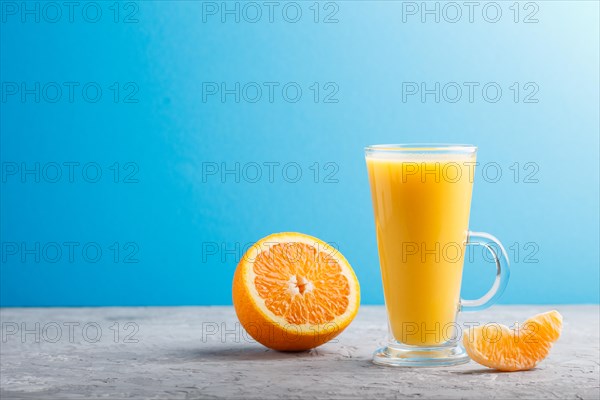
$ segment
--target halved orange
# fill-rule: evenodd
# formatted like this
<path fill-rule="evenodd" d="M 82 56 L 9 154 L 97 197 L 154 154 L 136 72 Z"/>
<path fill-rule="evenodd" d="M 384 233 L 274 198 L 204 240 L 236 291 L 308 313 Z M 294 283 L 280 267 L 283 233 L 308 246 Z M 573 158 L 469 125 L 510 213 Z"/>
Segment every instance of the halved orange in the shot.
<path fill-rule="evenodd" d="M 272 349 L 284 351 L 297 351 L 310 349 L 329 341 L 343 331 L 354 318 L 359 308 L 360 292 L 358 281 L 352 268 L 340 252 L 332 246 L 312 236 L 293 232 L 285 232 L 270 235 L 256 242 L 244 255 L 240 261 L 235 272 L 233 282 L 233 302 L 237 316 L 245 329 L 255 340 Z"/>
<path fill-rule="evenodd" d="M 471 358 L 478 363 L 488 367 L 503 371 L 515 371 L 532 369 L 548 355 L 553 343 L 559 338 L 562 328 L 562 316 L 558 311 L 554 310 L 549 312 L 538 314 L 512 329 L 500 324 L 488 324 L 473 328 L 463 334 L 464 347 Z"/>

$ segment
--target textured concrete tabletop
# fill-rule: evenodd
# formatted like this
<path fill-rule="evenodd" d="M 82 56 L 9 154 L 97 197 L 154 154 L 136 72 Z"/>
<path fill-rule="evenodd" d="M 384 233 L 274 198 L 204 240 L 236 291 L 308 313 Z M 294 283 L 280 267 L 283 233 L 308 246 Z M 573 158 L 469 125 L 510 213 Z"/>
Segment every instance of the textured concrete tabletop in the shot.
<path fill-rule="evenodd" d="M 251 399 L 294 398 L 310 399 L 325 398 L 457 398 L 600 399 L 600 361 L 599 306 L 498 306 L 483 312 L 464 314 L 463 321 L 511 323 L 522 321 L 533 314 L 556 308 L 564 315 L 563 335 L 555 345 L 549 357 L 534 370 L 514 373 L 500 373 L 474 363 L 449 368 L 394 368 L 375 366 L 370 361 L 372 352 L 382 343 L 387 331 L 384 308 L 363 306 L 354 322 L 339 337 L 315 350 L 301 353 L 281 353 L 269 350 L 254 342 L 241 330 L 231 307 L 201 307 L 1 309 L 2 335 L 0 358 L 0 398 L 55 399 L 94 398 L 124 399 L 129 398 L 228 398 Z"/>

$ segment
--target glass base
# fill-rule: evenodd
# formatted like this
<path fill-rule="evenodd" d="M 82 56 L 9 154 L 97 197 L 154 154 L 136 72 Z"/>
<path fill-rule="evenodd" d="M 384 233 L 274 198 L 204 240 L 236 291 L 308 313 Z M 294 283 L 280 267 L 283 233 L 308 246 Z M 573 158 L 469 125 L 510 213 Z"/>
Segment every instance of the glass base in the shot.
<path fill-rule="evenodd" d="M 408 346 L 395 343 L 377 350 L 373 356 L 373 362 L 379 365 L 403 367 L 425 367 L 448 366 L 458 365 L 468 363 L 470 360 L 466 352 L 461 346 L 457 344 L 449 346 L 431 347 L 422 347 Z"/>

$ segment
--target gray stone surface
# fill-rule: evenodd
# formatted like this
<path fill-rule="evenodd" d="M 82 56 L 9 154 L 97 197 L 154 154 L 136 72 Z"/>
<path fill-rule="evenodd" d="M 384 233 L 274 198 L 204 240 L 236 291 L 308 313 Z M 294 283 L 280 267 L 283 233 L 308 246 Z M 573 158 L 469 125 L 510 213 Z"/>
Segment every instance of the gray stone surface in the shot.
<path fill-rule="evenodd" d="M 2 335 L 0 354 L 0 398 L 55 399 L 96 398 L 120 399 L 133 398 L 228 398 L 251 399 L 292 398 L 312 399 L 323 398 L 501 398 L 600 399 L 599 306 L 498 306 L 483 312 L 464 314 L 463 320 L 485 323 L 490 321 L 511 324 L 537 313 L 556 308 L 564 315 L 563 336 L 555 345 L 549 357 L 534 370 L 514 373 L 500 373 L 474 363 L 448 368 L 388 368 L 373 365 L 370 360 L 372 352 L 382 343 L 387 331 L 384 308 L 363 306 L 354 322 L 339 337 L 315 350 L 301 353 L 281 353 L 269 350 L 251 341 L 239 326 L 232 307 L 68 308 L 1 309 Z"/>

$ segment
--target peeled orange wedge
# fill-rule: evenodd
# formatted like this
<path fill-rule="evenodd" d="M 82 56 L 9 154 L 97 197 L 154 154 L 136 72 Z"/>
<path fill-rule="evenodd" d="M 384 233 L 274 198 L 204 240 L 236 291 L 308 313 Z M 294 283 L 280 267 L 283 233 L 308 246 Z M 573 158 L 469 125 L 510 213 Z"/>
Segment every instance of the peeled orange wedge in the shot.
<path fill-rule="evenodd" d="M 359 308 L 360 296 L 359 284 L 352 268 L 339 251 L 319 239 L 300 233 L 287 232 L 270 235 L 258 241 L 244 255 L 240 261 L 235 272 L 233 282 L 233 302 L 236 313 L 243 327 L 255 340 L 272 349 L 284 351 L 297 351 L 310 349 L 329 341 L 343 331 L 354 318 Z"/>
<path fill-rule="evenodd" d="M 553 343 L 559 338 L 562 328 L 562 316 L 557 310 L 536 315 L 514 329 L 510 329 L 502 324 L 489 324 L 473 328 L 463 334 L 463 344 L 469 356 L 479 364 L 502 371 L 515 371 L 532 369 L 541 361 L 546 358 Z"/>

